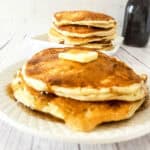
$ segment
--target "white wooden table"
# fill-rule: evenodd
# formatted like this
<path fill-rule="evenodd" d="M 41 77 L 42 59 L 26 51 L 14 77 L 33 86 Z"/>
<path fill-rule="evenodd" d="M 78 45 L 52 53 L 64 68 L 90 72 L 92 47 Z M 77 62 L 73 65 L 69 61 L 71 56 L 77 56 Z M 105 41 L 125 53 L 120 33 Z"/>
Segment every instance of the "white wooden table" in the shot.
<path fill-rule="evenodd" d="M 13 127 L 6 123 L 0 120 L 0 150 L 135 150 L 150 150 L 150 134 L 140 138 L 130 141 L 121 143 L 117 143 L 106 145 L 88 145 L 72 144 L 52 141 L 33 136 L 23 132 L 19 131 Z M 24 51 L 18 47 L 24 40 L 32 36 L 33 34 L 45 32 L 48 30 L 49 24 L 43 20 L 36 22 L 35 20 L 34 23 L 30 20 L 26 21 L 27 20 L 15 22 L 11 20 L 8 21 L 0 19 L 0 41 L 4 40 L 3 39 L 4 35 L 8 34 L 10 38 L 6 38 L 3 46 L 0 45 L 0 69 L 1 69 L 17 60 L 18 55 Z M 118 57 L 134 68 L 138 71 L 145 73 L 150 74 L 150 44 L 145 48 L 137 48 L 122 46 L 116 55 Z M 10 58 L 10 62 L 5 62 L 6 58 Z"/>

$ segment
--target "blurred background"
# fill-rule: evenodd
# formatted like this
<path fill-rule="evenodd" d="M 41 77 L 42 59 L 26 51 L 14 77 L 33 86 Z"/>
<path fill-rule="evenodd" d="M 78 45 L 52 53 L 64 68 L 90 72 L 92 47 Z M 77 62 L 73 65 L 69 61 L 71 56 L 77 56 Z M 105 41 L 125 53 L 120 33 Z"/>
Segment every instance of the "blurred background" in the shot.
<path fill-rule="evenodd" d="M 0 0 L 0 24 L 1 29 L 0 30 L 9 30 L 6 25 L 5 22 L 12 24 L 12 28 L 14 29 L 18 29 L 19 28 L 23 30 L 29 30 L 38 32 L 46 32 L 49 27 L 53 13 L 57 11 L 64 10 L 74 9 L 75 10 L 80 9 L 95 10 L 93 11 L 103 12 L 108 14 L 114 17 L 118 21 L 119 31 L 120 32 L 122 27 L 124 14 L 124 11 L 127 0 L 74 0 L 76 1 L 70 0 Z"/>

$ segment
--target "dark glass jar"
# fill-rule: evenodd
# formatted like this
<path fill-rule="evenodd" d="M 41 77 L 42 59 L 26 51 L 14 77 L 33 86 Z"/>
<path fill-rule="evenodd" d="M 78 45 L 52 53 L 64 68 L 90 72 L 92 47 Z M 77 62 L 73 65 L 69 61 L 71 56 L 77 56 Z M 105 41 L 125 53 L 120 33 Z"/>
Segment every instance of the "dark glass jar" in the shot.
<path fill-rule="evenodd" d="M 144 47 L 147 43 L 149 38 L 150 32 L 150 0 L 129 0 L 126 6 L 124 20 L 123 33 L 122 33 L 124 37 L 124 44 L 129 45 L 140 47 Z"/>

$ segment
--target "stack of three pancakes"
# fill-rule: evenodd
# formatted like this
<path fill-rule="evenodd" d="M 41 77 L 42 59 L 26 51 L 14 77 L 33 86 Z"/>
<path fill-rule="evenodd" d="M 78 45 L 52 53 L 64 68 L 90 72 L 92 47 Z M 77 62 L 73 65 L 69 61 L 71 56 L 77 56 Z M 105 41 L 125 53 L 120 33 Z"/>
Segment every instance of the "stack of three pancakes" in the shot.
<path fill-rule="evenodd" d="M 63 43 L 67 45 L 87 47 L 88 48 L 95 48 L 99 50 L 109 50 L 113 49 L 113 45 L 112 41 L 115 39 L 116 31 L 116 23 L 115 19 L 105 14 L 88 11 L 83 11 L 79 10 L 81 11 L 67 11 L 59 12 L 55 13 L 52 26 L 50 29 L 48 34 L 50 41 L 54 41 L 58 43 Z"/>
<path fill-rule="evenodd" d="M 130 118 L 143 103 L 147 94 L 146 81 L 146 77 L 137 75 L 132 69 L 122 62 L 114 58 L 87 48 L 72 47 L 74 48 L 51 48 L 43 50 L 35 55 L 23 65 L 22 69 L 18 71 L 17 75 L 11 83 L 15 99 L 28 107 L 35 110 L 52 115 L 63 120 L 71 129 L 79 131 L 91 131 L 98 125 L 104 122 L 109 122 L 122 120 Z"/>

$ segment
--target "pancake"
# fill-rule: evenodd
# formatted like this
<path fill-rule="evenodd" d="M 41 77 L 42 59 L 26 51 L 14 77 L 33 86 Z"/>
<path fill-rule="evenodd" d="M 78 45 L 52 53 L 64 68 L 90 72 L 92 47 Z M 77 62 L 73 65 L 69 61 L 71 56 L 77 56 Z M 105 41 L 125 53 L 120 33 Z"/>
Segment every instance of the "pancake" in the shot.
<path fill-rule="evenodd" d="M 81 38 L 79 37 L 73 37 L 65 36 L 58 32 L 53 28 L 52 27 L 49 31 L 48 36 L 50 41 L 54 41 L 58 43 L 63 43 L 69 45 L 77 45 L 86 44 L 92 42 L 99 41 L 103 42 L 104 41 L 109 41 L 114 39 L 115 37 L 115 33 L 114 35 L 99 37 L 98 36 L 92 37 Z"/>
<path fill-rule="evenodd" d="M 136 74 L 133 70 L 124 63 L 117 59 L 113 57 L 108 56 L 100 52 L 97 59 L 88 63 L 81 63 L 73 61 L 63 59 L 59 59 L 58 56 L 60 52 L 79 51 L 91 51 L 92 49 L 77 47 L 69 47 L 67 48 L 52 48 L 46 49 L 34 55 L 28 62 L 23 65 L 22 71 L 23 77 L 25 81 L 29 86 L 38 91 L 44 91 L 55 94 L 59 96 L 67 97 L 78 100 L 83 101 L 105 101 L 114 100 L 135 101 L 144 98 L 146 94 L 146 87 L 144 79 L 140 76 Z"/>
<path fill-rule="evenodd" d="M 66 125 L 72 129 L 78 131 L 89 131 L 93 130 L 96 126 L 103 123 L 104 122 L 108 122 L 124 120 L 129 118 L 133 116 L 136 110 L 141 106 L 144 101 L 144 99 L 134 102 L 113 101 L 105 102 L 81 102 L 71 99 L 68 98 L 58 97 L 54 95 L 49 94 L 49 95 L 39 92 L 36 91 L 26 85 L 21 76 L 20 72 L 19 71 L 17 77 L 13 80 L 12 84 L 12 88 L 14 93 L 14 97 L 15 97 L 17 101 L 30 108 L 44 113 L 50 114 L 65 121 Z"/>
<path fill-rule="evenodd" d="M 102 13 L 93 12 L 91 11 L 81 10 L 79 11 L 63 11 L 55 13 L 54 17 L 53 19 L 55 24 L 58 26 L 73 24 L 80 25 L 85 25 L 97 27 L 104 28 L 114 28 L 112 27 L 116 26 L 116 22 L 115 19 L 107 15 Z"/>
<path fill-rule="evenodd" d="M 98 41 L 97 42 L 93 42 L 85 44 L 79 45 L 82 47 L 89 48 L 93 48 L 99 50 L 107 50 L 105 51 L 109 50 L 112 50 L 114 48 L 113 44 L 109 42 L 107 43 L 102 43 Z"/>
<path fill-rule="evenodd" d="M 67 25 L 59 26 L 53 25 L 53 27 L 56 31 L 65 36 L 75 37 L 79 37 L 82 38 L 80 37 L 86 38 L 84 37 L 100 36 L 110 36 L 116 33 L 116 28 L 111 28 L 105 29 L 94 27 L 85 26 L 77 25 Z"/>

